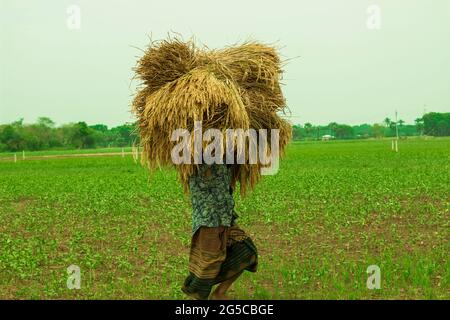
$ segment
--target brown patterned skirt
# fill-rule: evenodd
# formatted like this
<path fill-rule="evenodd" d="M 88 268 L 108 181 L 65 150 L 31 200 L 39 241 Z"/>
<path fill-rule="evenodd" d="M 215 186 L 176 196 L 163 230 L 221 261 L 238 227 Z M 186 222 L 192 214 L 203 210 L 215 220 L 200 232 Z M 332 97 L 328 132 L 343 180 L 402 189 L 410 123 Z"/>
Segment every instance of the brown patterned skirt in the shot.
<path fill-rule="evenodd" d="M 226 280 L 245 270 L 252 272 L 256 272 L 258 263 L 257 258 L 257 249 L 248 235 L 236 225 L 229 227 L 201 227 L 193 236 L 191 245 L 189 263 L 189 275 L 186 279 L 182 288 L 183 292 L 196 299 L 208 299 L 213 286 Z"/>

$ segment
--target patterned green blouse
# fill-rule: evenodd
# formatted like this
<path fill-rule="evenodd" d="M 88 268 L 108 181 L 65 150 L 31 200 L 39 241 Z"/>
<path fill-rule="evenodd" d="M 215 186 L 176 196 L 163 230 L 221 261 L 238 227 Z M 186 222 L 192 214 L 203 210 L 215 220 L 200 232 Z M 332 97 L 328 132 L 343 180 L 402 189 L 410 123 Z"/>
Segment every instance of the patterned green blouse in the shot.
<path fill-rule="evenodd" d="M 232 177 L 231 168 L 224 164 L 214 164 L 210 165 L 202 164 L 198 166 L 198 172 L 190 178 L 189 183 L 190 192 L 193 210 L 192 219 L 193 224 L 192 229 L 192 235 L 202 226 L 210 227 L 229 226 L 234 225 L 234 220 L 238 217 L 234 210 L 234 201 L 230 185 Z"/>

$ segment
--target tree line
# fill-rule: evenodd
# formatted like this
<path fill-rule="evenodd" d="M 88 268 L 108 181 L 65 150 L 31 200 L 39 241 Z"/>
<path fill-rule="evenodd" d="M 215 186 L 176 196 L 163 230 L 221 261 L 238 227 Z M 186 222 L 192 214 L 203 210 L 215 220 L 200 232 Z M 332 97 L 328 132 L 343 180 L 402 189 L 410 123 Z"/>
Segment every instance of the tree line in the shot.
<path fill-rule="evenodd" d="M 422 117 L 415 119 L 415 124 L 407 124 L 402 120 L 394 121 L 389 118 L 385 118 L 381 123 L 355 125 L 339 124 L 333 121 L 327 125 L 314 125 L 308 122 L 303 125 L 299 124 L 293 125 L 293 140 L 319 140 L 324 138 L 339 139 L 362 139 L 371 138 L 394 137 L 398 134 L 401 137 L 428 135 L 431 136 L 450 136 L 450 113 L 443 113 L 429 112 Z"/>
<path fill-rule="evenodd" d="M 84 122 L 79 122 L 67 124 L 56 127 L 54 121 L 46 117 L 39 117 L 36 123 L 29 124 L 25 124 L 22 119 L 9 124 L 0 125 L 0 152 L 5 151 L 37 150 L 60 149 L 82 149 L 102 147 L 122 147 L 131 146 L 138 138 L 135 131 L 135 124 L 129 123 L 111 128 L 108 128 L 105 124 L 88 125 Z"/>
<path fill-rule="evenodd" d="M 139 140 L 135 123 L 128 123 L 111 128 L 103 124 L 88 125 L 84 122 L 66 124 L 56 127 L 54 121 L 46 117 L 39 117 L 36 123 L 25 124 L 22 119 L 9 124 L 0 125 L 0 152 L 8 151 L 62 149 L 80 149 L 104 147 L 123 147 L 130 146 Z M 450 136 L 450 113 L 439 113 L 431 112 L 426 114 L 421 118 L 416 119 L 414 124 L 405 124 L 404 120 L 393 121 L 387 117 L 382 123 L 356 125 L 352 126 L 333 122 L 327 125 L 314 125 L 310 123 L 293 125 L 293 140 L 319 140 L 326 136 L 336 139 L 357 139 L 391 137 L 396 136 L 397 132 L 402 137 L 423 135 L 438 136 Z"/>

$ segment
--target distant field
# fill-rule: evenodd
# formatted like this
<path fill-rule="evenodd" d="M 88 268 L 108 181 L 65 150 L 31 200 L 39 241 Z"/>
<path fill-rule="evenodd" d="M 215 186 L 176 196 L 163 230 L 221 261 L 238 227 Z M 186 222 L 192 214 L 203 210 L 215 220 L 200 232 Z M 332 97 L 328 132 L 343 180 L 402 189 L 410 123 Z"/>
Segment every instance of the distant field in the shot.
<path fill-rule="evenodd" d="M 115 153 L 122 152 L 122 148 L 98 148 L 94 149 L 87 149 L 65 150 L 61 150 L 39 151 L 25 151 L 25 157 L 45 156 L 58 155 L 86 154 L 105 153 Z M 10 152 L 0 153 L 0 158 L 9 158 L 13 159 L 15 153 L 17 156 L 18 160 L 22 160 L 22 151 L 18 152 Z M 125 147 L 123 152 L 131 152 L 131 147 Z"/>
<path fill-rule="evenodd" d="M 400 153 L 390 151 L 390 140 L 292 143 L 277 175 L 266 177 L 246 199 L 236 197 L 240 225 L 251 234 L 259 250 L 260 264 L 257 274 L 244 274 L 231 291 L 231 297 L 246 299 L 413 299 L 450 299 L 449 231 L 450 211 L 450 139 L 413 139 L 400 141 Z M 0 299 L 25 298 L 171 299 L 185 298 L 180 288 L 187 271 L 191 224 L 189 200 L 183 194 L 174 170 L 159 170 L 150 180 L 145 169 L 133 162 L 132 157 L 111 156 L 107 157 L 50 159 L 31 161 L 0 161 Z M 66 288 L 67 267 L 73 264 L 81 268 L 81 290 L 70 290 Z M 378 265 L 381 271 L 381 290 L 369 290 L 366 286 L 367 275 L 366 270 L 369 265 Z M 52 153 L 32 153 L 39 156 Z"/>

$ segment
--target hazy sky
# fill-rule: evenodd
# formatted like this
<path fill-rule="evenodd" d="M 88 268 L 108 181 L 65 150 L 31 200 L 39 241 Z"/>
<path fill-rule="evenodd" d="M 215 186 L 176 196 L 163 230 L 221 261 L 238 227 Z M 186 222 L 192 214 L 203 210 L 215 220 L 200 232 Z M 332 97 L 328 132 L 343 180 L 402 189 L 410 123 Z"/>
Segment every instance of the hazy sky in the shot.
<path fill-rule="evenodd" d="M 154 39 L 164 38 L 171 29 L 188 38 L 193 35 L 200 41 L 211 47 L 219 47 L 249 38 L 282 46 L 281 53 L 284 58 L 300 57 L 290 61 L 285 68 L 284 91 L 295 123 L 308 122 L 326 124 L 332 121 L 351 124 L 380 122 L 387 116 L 393 118 L 396 108 L 401 118 L 410 123 L 425 111 L 450 111 L 450 0 L 270 0 L 230 0 L 224 1 L 202 0 L 153 1 L 145 0 L 53 0 L 0 0 L 0 123 L 10 122 L 23 117 L 26 122 L 34 122 L 38 116 L 47 116 L 55 120 L 58 124 L 84 120 L 90 124 L 101 123 L 116 125 L 132 119 L 129 111 L 135 84 L 131 82 L 132 68 L 141 52 L 134 47 L 145 47 L 150 33 Z M 381 10 L 380 30 L 368 29 L 367 24 L 369 5 L 377 5 Z M 74 13 L 66 10 L 73 4 L 81 9 L 80 29 L 72 29 Z"/>

